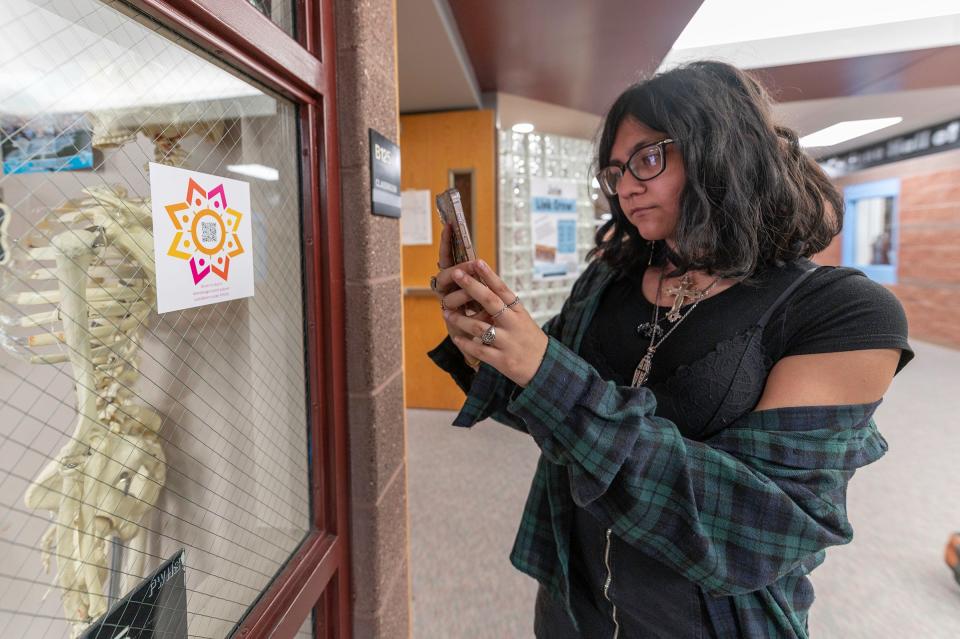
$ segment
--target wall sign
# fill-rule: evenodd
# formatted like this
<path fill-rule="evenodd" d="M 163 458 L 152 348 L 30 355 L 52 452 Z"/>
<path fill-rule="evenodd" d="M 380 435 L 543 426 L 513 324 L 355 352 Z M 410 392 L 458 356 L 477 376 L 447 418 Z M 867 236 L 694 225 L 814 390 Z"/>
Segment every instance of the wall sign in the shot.
<path fill-rule="evenodd" d="M 254 296 L 253 247 L 249 183 L 241 181 L 154 163 L 149 163 L 156 269 L 157 311 L 162 313 Z"/>
<path fill-rule="evenodd" d="M 576 275 L 578 270 L 577 249 L 577 184 L 569 180 L 561 180 L 538 177 L 530 177 L 531 199 L 531 220 L 534 255 L 534 279 L 541 279 Z"/>
<path fill-rule="evenodd" d="M 398 218 L 401 214 L 400 164 L 400 150 L 398 146 L 371 128 L 369 134 L 372 214 Z"/>
<path fill-rule="evenodd" d="M 128 595 L 114 603 L 106 614 L 87 628 L 80 639 L 187 639 L 187 604 L 184 567 L 184 550 L 181 549 Z"/>
<path fill-rule="evenodd" d="M 832 177 L 837 177 L 870 167 L 944 151 L 960 147 L 960 119 L 923 129 L 873 145 L 820 160 L 819 165 Z"/>

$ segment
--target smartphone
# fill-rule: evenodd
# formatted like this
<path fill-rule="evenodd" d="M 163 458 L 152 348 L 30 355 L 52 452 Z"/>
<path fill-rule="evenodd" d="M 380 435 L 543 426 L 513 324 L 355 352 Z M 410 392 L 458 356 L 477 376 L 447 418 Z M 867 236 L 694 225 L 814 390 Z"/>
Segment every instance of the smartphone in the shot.
<path fill-rule="evenodd" d="M 436 203 L 440 218 L 445 225 L 451 225 L 452 233 L 452 255 L 455 264 L 476 260 L 476 255 L 465 219 L 461 199 L 461 195 L 456 188 L 451 188 L 437 195 Z"/>
<path fill-rule="evenodd" d="M 455 264 L 476 260 L 476 254 L 465 219 L 461 199 L 461 195 L 456 188 L 451 188 L 437 195 L 436 202 L 440 218 L 444 224 L 450 224 L 452 232 L 451 237 L 452 248 L 451 252 Z M 475 314 L 483 310 L 481 305 L 474 300 L 466 304 L 465 311 L 468 316 Z M 485 284 L 482 278 L 474 274 L 480 283 Z"/>

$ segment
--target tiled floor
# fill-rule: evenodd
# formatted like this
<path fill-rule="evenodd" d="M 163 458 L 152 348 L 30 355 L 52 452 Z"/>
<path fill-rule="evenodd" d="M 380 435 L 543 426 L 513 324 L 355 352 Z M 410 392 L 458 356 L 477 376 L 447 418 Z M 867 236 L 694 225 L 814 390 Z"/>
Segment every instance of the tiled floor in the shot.
<path fill-rule="evenodd" d="M 848 508 L 857 536 L 851 545 L 830 550 L 825 564 L 812 575 L 817 595 L 810 622 L 812 638 L 875 639 L 960 638 L 960 586 L 954 583 L 941 558 L 948 532 L 960 529 L 960 429 L 951 401 L 960 391 L 960 352 L 915 341 L 916 359 L 899 375 L 875 417 L 891 448 L 882 461 L 859 472 L 849 488 Z M 500 639 L 532 637 L 532 614 L 536 583 L 511 567 L 508 557 L 537 457 L 537 448 L 527 436 L 495 423 L 481 423 L 470 431 L 449 427 L 453 413 L 410 409 L 408 413 L 408 463 L 415 639 Z"/>

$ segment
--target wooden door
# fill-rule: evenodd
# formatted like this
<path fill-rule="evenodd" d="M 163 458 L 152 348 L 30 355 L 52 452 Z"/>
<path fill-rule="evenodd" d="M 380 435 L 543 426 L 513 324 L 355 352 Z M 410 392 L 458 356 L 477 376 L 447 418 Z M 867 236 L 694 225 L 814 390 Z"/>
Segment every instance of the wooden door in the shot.
<path fill-rule="evenodd" d="M 402 156 L 402 190 L 429 190 L 431 203 L 437 194 L 455 185 L 461 189 L 477 254 L 496 269 L 496 240 L 495 127 L 494 112 L 486 110 L 473 110 L 401 116 L 400 144 Z M 435 210 L 432 217 L 433 245 L 412 245 L 402 247 L 402 279 L 404 290 L 404 327 L 405 395 L 407 408 L 458 409 L 462 404 L 464 395 L 453 381 L 430 361 L 426 354 L 447 335 L 437 300 L 429 287 L 429 278 L 436 273 L 441 228 Z"/>

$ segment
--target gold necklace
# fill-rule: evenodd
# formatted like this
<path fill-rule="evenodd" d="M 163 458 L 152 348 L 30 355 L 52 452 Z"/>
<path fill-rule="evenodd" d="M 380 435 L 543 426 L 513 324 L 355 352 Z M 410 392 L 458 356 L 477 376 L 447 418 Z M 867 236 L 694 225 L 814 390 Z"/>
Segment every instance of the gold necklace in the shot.
<path fill-rule="evenodd" d="M 650 343 L 645 354 L 636 367 L 631 384 L 634 388 L 644 385 L 648 379 L 652 366 L 652 360 L 656 351 L 660 346 L 707 295 L 712 288 L 720 281 L 720 277 L 715 278 L 708 286 L 701 290 L 689 288 L 693 279 L 687 274 L 681 279 L 680 286 L 669 289 L 671 293 L 677 291 L 678 297 L 667 316 L 675 324 L 658 340 L 656 339 L 659 319 L 660 299 L 665 269 L 660 272 L 656 297 L 654 315 Z M 695 300 L 690 309 L 681 315 L 679 312 L 684 296 Z M 670 318 L 675 314 L 675 319 Z"/>

